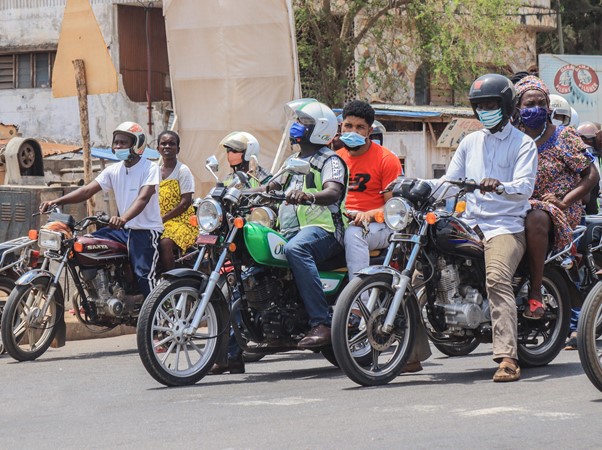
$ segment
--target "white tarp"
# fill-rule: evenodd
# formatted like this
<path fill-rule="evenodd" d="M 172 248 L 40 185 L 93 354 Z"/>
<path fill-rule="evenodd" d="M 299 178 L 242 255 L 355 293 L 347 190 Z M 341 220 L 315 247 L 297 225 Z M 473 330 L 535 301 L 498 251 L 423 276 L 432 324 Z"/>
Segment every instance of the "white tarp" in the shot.
<path fill-rule="evenodd" d="M 602 77 L 602 56 L 584 55 L 561 55 L 541 54 L 539 58 L 539 66 L 540 76 L 549 88 L 551 94 L 558 94 L 565 98 L 578 113 L 580 122 L 589 121 L 602 122 L 602 90 L 600 86 L 600 81 Z"/>
<path fill-rule="evenodd" d="M 204 168 L 206 158 L 215 153 L 220 162 L 220 179 L 229 171 L 224 153 L 218 147 L 219 141 L 231 131 L 247 131 L 256 136 L 261 144 L 260 164 L 270 170 L 286 125 L 284 103 L 300 96 L 291 0 L 163 0 L 172 90 L 177 119 L 175 127 L 181 137 L 180 157 L 191 169 L 196 179 L 198 194 L 205 194 L 215 181 Z"/>

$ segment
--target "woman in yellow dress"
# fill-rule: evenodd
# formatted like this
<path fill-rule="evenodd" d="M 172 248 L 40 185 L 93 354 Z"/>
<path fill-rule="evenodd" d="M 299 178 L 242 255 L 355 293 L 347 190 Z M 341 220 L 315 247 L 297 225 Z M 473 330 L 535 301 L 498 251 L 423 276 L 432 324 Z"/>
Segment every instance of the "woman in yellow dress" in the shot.
<path fill-rule="evenodd" d="M 188 167 L 177 159 L 180 148 L 180 139 L 178 134 L 172 131 L 163 131 L 158 138 L 158 150 L 162 158 L 160 167 L 161 175 L 161 181 L 159 187 L 159 200 L 164 229 L 160 243 L 161 262 L 163 271 L 171 270 L 175 267 L 174 250 L 176 245 L 183 253 L 194 243 L 198 234 L 198 229 L 190 224 L 190 216 L 195 215 L 192 206 L 192 198 L 195 188 L 193 175 Z"/>

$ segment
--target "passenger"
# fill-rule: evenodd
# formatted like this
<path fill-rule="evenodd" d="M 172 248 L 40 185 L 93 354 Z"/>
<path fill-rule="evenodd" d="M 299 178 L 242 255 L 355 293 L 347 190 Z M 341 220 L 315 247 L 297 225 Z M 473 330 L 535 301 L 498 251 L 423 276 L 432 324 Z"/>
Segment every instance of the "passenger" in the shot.
<path fill-rule="evenodd" d="M 94 236 L 112 239 L 127 246 L 131 266 L 142 293 L 146 298 L 156 283 L 156 269 L 159 258 L 159 239 L 163 229 L 157 193 L 160 178 L 159 167 L 141 156 L 145 147 L 146 138 L 141 126 L 132 122 L 124 122 L 116 128 L 113 134 L 112 151 L 121 162 L 108 166 L 90 183 L 54 200 L 43 202 L 40 206 L 40 212 L 44 212 L 54 205 L 58 206 L 84 202 L 102 190 L 114 192 L 119 215 L 110 217 L 109 226 L 92 233 Z"/>
<path fill-rule="evenodd" d="M 516 303 L 512 285 L 512 279 L 526 249 L 524 230 L 525 215 L 530 208 L 528 200 L 533 190 L 537 166 L 537 150 L 532 140 L 512 126 L 509 121 L 515 109 L 515 90 L 510 80 L 499 74 L 487 74 L 474 81 L 469 92 L 469 100 L 476 115 L 485 128 L 468 135 L 460 142 L 444 178 L 452 180 L 469 178 L 479 181 L 480 190 L 466 195 L 466 209 L 464 218 L 473 227 L 478 225 L 484 236 L 484 246 L 487 296 L 491 309 L 494 361 L 500 364 L 493 378 L 493 382 L 510 382 L 520 379 L 520 370 L 517 360 L 517 322 Z M 492 193 L 497 189 L 503 189 L 502 194 Z"/>
<path fill-rule="evenodd" d="M 285 190 L 286 202 L 282 203 L 279 209 L 280 232 L 289 240 L 285 247 L 285 253 L 309 317 L 310 332 L 297 344 L 301 348 L 318 348 L 331 344 L 331 317 L 316 264 L 331 258 L 343 250 L 344 225 L 342 214 L 343 203 L 347 187 L 348 176 L 345 164 L 336 153 L 327 147 L 337 132 L 337 119 L 332 110 L 325 105 L 314 100 L 303 99 L 286 104 L 294 114 L 295 121 L 292 125 L 289 132 L 291 143 L 299 146 L 300 152 L 293 156 L 311 163 L 311 172 L 307 175 L 285 174 L 268 183 L 267 190 Z"/>
<path fill-rule="evenodd" d="M 174 249 L 175 245 L 183 252 L 193 245 L 198 235 L 198 229 L 190 224 L 190 217 L 194 215 L 194 211 L 192 207 L 192 198 L 195 188 L 194 178 L 189 168 L 177 158 L 180 148 L 180 138 L 178 134 L 172 131 L 163 131 L 158 138 L 158 150 L 161 156 L 161 163 L 160 167 L 161 177 L 159 188 L 159 201 L 164 230 L 160 243 L 160 249 L 162 270 L 167 271 L 175 268 Z"/>
<path fill-rule="evenodd" d="M 345 205 L 347 209 L 355 214 L 345 233 L 345 253 L 349 279 L 353 279 L 359 270 L 369 266 L 370 258 L 369 253 L 373 250 L 386 248 L 392 231 L 382 220 L 377 220 L 378 216 L 384 214 L 384 203 L 392 197 L 392 193 L 380 194 L 388 185 L 402 174 L 401 164 L 396 155 L 382 145 L 384 127 L 379 123 L 380 129 L 376 130 L 380 143 L 373 141 L 375 111 L 369 104 L 363 101 L 356 100 L 345 105 L 342 115 L 343 117 L 340 140 L 345 146 L 336 152 L 347 165 L 349 172 L 349 185 Z M 431 354 L 425 330 L 421 327 L 421 333 L 414 350 L 419 349 L 418 355 L 412 354 L 402 372 L 416 372 L 422 370 L 421 361 L 426 360 Z"/>
<path fill-rule="evenodd" d="M 530 286 L 528 306 L 524 313 L 525 317 L 536 320 L 543 317 L 545 306 L 542 302 L 541 289 L 545 258 L 550 246 L 557 250 L 561 249 L 571 242 L 573 228 L 580 224 L 583 211 L 581 202 L 599 181 L 599 176 L 592 163 L 582 152 L 586 147 L 572 127 L 556 126 L 551 123 L 549 105 L 549 90 L 542 80 L 534 76 L 527 76 L 516 84 L 519 117 L 518 128 L 534 140 L 538 149 L 538 165 L 536 182 L 530 202 L 532 208 L 525 222 L 530 273 Z"/>
<path fill-rule="evenodd" d="M 248 180 L 246 188 L 256 188 L 268 180 L 271 176 L 270 172 L 264 169 L 256 163 L 255 158 L 259 155 L 260 147 L 258 140 L 251 134 L 246 132 L 232 132 L 222 139 L 219 145 L 227 152 L 227 158 L 232 171 L 224 181 L 224 185 L 228 186 L 236 181 L 235 172 L 242 172 L 248 176 Z M 213 366 L 208 373 L 210 375 L 216 375 L 228 372 L 232 374 L 240 374 L 245 373 L 245 366 L 242 348 L 239 346 L 232 328 L 230 328 L 230 333 L 227 345 L 227 351 L 220 354 L 219 359 Z M 240 323 L 240 314 L 236 318 L 236 323 Z M 238 297 L 238 293 L 236 292 L 233 300 L 235 301 Z"/>

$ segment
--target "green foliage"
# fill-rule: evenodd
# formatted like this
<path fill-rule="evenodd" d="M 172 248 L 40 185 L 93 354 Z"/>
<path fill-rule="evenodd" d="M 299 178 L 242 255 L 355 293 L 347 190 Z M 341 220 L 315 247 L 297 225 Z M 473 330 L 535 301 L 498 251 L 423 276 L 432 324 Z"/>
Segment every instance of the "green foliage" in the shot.
<path fill-rule="evenodd" d="M 561 0 L 560 5 L 561 20 L 563 27 L 564 54 L 581 54 L 598 55 L 602 54 L 602 0 Z M 557 31 L 548 33 L 542 33 L 538 35 L 537 47 L 539 53 L 559 53 L 560 48 Z M 557 0 L 552 0 L 552 7 L 557 8 Z"/>
<path fill-rule="evenodd" d="M 408 61 L 416 65 L 424 62 L 435 82 L 441 81 L 456 89 L 463 89 L 478 75 L 480 66 L 503 66 L 501 58 L 507 40 L 517 26 L 516 15 L 520 0 L 473 0 L 469 2 L 456 0 L 348 0 L 344 1 L 326 0 L 293 0 L 297 32 L 297 42 L 303 95 L 316 97 L 333 106 L 341 106 L 344 101 L 357 95 L 356 80 L 350 77 L 354 71 L 348 69 L 356 67 L 357 81 L 364 89 L 369 85 L 378 91 L 384 102 L 409 92 L 409 84 L 406 74 Z"/>

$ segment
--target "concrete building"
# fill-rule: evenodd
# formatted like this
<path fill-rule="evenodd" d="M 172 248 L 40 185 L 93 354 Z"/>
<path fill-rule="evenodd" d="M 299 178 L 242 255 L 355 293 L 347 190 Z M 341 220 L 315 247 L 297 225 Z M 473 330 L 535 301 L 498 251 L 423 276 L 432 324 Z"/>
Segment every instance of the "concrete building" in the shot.
<path fill-rule="evenodd" d="M 21 135 L 63 143 L 80 144 L 81 138 L 77 97 L 53 98 L 50 83 L 66 0 L 1 0 L 0 5 L 0 122 L 17 125 Z M 162 5 L 160 1 L 144 2 L 153 6 L 148 10 L 135 0 L 89 0 L 119 77 L 119 91 L 113 94 L 91 95 L 88 99 L 92 146 L 110 146 L 112 129 L 125 120 L 133 120 L 152 130 L 150 140 L 165 128 L 171 106 L 171 93 Z M 148 36 L 151 52 L 151 111 L 149 116 L 147 97 L 146 22 L 148 12 L 149 28 Z"/>

